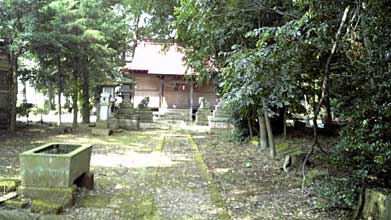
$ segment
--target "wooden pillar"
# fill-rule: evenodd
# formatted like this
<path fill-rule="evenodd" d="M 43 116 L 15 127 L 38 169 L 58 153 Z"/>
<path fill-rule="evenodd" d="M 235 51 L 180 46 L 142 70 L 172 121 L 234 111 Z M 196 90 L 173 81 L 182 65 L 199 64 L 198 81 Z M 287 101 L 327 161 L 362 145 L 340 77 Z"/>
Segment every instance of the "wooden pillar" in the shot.
<path fill-rule="evenodd" d="M 136 82 L 136 76 L 132 74 L 131 76 L 130 74 L 130 76 L 133 81 L 132 88 L 131 87 L 132 91 L 131 98 L 131 102 L 134 108 L 136 107 L 135 104 L 135 98 Z M 115 94 L 115 91 L 114 92 Z"/>
<path fill-rule="evenodd" d="M 191 124 L 192 120 L 193 107 L 193 103 L 194 87 L 193 78 L 191 75 L 190 84 L 190 92 L 189 96 L 190 98 L 189 113 L 190 113 L 189 116 L 189 120 Z"/>
<path fill-rule="evenodd" d="M 164 76 L 160 76 L 160 81 L 159 96 L 159 108 L 163 107 L 162 106 L 163 101 L 164 89 Z"/>

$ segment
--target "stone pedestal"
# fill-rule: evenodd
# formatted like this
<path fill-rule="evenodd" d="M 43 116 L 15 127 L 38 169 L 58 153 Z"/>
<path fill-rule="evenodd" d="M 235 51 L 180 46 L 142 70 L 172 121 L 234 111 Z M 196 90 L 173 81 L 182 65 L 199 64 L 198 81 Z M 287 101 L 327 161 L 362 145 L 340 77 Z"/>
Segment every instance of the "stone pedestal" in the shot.
<path fill-rule="evenodd" d="M 139 109 L 136 111 L 136 115 L 140 116 L 139 117 L 140 122 L 143 123 L 152 123 L 153 121 L 153 115 L 152 111 L 146 108 L 144 109 Z"/>
<path fill-rule="evenodd" d="M 112 134 L 113 134 L 113 130 L 109 129 L 109 123 L 108 121 L 104 121 L 100 120 L 96 122 L 96 127 L 91 129 L 91 133 L 92 135 L 101 136 L 108 136 Z"/>
<path fill-rule="evenodd" d="M 210 106 L 209 102 L 204 98 L 206 97 L 200 97 L 199 100 L 200 107 L 196 113 L 196 125 L 208 125 L 208 116 L 211 116 Z"/>
<path fill-rule="evenodd" d="M 118 124 L 119 128 L 125 129 L 128 130 L 138 130 L 140 127 L 139 123 L 139 119 L 138 116 L 134 116 L 131 118 L 126 118 L 118 119 Z"/>
<path fill-rule="evenodd" d="M 203 125 L 207 126 L 208 124 L 208 117 L 212 115 L 211 111 L 208 109 L 199 109 L 196 113 L 196 125 Z"/>
<path fill-rule="evenodd" d="M 26 198 L 30 198 L 34 200 L 39 200 L 46 203 L 59 205 L 62 207 L 70 207 L 74 205 L 76 197 L 77 187 L 78 186 L 74 185 L 70 187 L 56 188 L 42 187 L 38 187 L 22 186 L 18 189 L 18 194 L 21 195 Z"/>
<path fill-rule="evenodd" d="M 231 123 L 230 122 L 230 116 L 224 109 L 224 107 L 223 102 L 219 102 L 215 107 L 215 110 L 213 111 L 213 115 L 208 117 L 208 121 L 209 129 L 211 130 L 218 129 L 216 130 L 223 129 L 232 129 L 233 127 Z"/>
<path fill-rule="evenodd" d="M 140 124 L 139 126 L 140 121 L 140 117 L 137 115 L 133 106 L 131 103 L 121 103 L 118 111 L 115 116 L 115 118 L 110 119 L 109 122 L 109 128 L 112 129 L 117 129 L 119 128 L 129 130 L 136 130 L 140 129 Z"/>
<path fill-rule="evenodd" d="M 107 129 L 109 128 L 109 124 L 107 120 L 105 121 L 100 120 L 96 122 L 96 128 L 99 129 Z"/>

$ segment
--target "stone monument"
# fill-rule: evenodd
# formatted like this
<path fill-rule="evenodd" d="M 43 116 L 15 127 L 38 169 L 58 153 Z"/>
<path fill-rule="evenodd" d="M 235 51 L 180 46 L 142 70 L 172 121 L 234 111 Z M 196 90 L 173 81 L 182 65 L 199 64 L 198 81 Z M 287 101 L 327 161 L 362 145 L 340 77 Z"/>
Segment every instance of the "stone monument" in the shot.
<path fill-rule="evenodd" d="M 224 108 L 224 101 L 222 100 L 220 100 L 216 106 L 213 112 L 213 115 L 208 117 L 208 123 L 210 131 L 222 129 L 228 130 L 226 129 L 232 129 L 233 127 L 231 123 L 230 122 L 230 116 Z"/>
<path fill-rule="evenodd" d="M 109 121 L 113 116 L 112 110 L 111 110 L 115 102 L 115 98 L 114 96 L 115 92 L 115 88 L 118 84 L 118 83 L 112 80 L 107 80 L 100 85 L 100 86 L 102 90 L 100 96 L 99 101 L 97 104 L 97 115 L 96 128 L 92 128 L 92 134 L 95 135 L 111 135 L 113 131 L 109 129 Z"/>
<path fill-rule="evenodd" d="M 97 109 L 98 109 L 97 118 L 97 128 L 103 128 L 107 129 L 108 127 L 108 120 L 113 117 L 113 113 L 112 113 L 111 109 L 114 104 L 115 100 L 114 93 L 115 95 L 115 87 L 119 85 L 115 81 L 107 80 L 101 84 L 102 92 L 101 92 L 99 101 Z"/>
<path fill-rule="evenodd" d="M 205 97 L 200 97 L 199 100 L 200 106 L 197 111 L 196 114 L 196 125 L 208 125 L 208 116 L 211 116 L 210 105 L 208 101 L 207 101 Z"/>
<path fill-rule="evenodd" d="M 140 122 L 145 123 L 152 123 L 153 121 L 153 115 L 152 111 L 148 108 L 149 100 L 150 98 L 149 97 L 145 97 L 138 105 L 136 113 L 140 118 Z"/>
<path fill-rule="evenodd" d="M 136 113 L 131 99 L 133 81 L 130 79 L 124 79 L 120 82 L 121 86 L 120 92 L 122 97 L 122 102 L 120 103 L 118 111 L 115 113 L 114 118 L 110 119 L 109 122 L 109 128 L 114 129 L 120 129 L 118 128 L 129 130 L 136 130 L 140 128 L 139 123 L 139 117 Z"/>

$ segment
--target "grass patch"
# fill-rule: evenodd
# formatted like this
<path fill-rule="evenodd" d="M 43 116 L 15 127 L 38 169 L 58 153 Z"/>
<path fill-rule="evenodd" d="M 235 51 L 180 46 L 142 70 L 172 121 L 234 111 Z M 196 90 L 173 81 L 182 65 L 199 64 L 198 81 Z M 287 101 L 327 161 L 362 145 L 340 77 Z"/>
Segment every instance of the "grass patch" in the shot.
<path fill-rule="evenodd" d="M 189 138 L 192 148 L 195 152 L 195 158 L 198 165 L 204 178 L 207 180 L 208 184 L 208 189 L 210 193 L 213 202 L 220 210 L 220 214 L 219 212 L 220 217 L 222 220 L 226 220 L 231 219 L 231 218 L 228 212 L 227 207 L 225 202 L 221 196 L 216 184 L 212 176 L 210 174 L 209 176 L 208 168 L 199 149 L 199 148 L 192 138 L 191 134 L 189 134 Z"/>

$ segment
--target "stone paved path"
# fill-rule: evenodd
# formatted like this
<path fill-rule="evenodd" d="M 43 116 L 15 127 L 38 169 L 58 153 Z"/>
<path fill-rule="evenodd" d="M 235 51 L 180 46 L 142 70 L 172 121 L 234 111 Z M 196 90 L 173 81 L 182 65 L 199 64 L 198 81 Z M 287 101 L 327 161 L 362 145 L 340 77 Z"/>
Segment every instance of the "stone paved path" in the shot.
<path fill-rule="evenodd" d="M 208 173 L 197 147 L 188 134 L 178 132 L 155 130 L 157 131 L 139 132 L 132 140 L 127 141 L 128 132 L 121 134 L 117 137 L 113 137 L 113 143 L 119 140 L 122 142 L 121 146 L 107 146 L 97 143 L 93 150 L 92 169 L 95 174 L 95 191 L 82 191 L 74 207 L 65 211 L 63 215 L 57 217 L 26 214 L 17 210 L 0 210 L 0 219 L 26 219 L 42 219 L 107 220 L 125 220 L 132 219 L 141 220 L 145 219 L 158 220 L 222 220 L 229 219 L 225 206 L 221 201 L 221 197 L 212 178 Z M 78 143 L 83 140 L 87 142 L 91 139 L 87 138 L 72 140 Z M 18 218 L 12 217 L 12 213 L 20 215 Z"/>
<path fill-rule="evenodd" d="M 187 219 L 222 219 L 224 210 L 218 208 L 214 202 L 210 192 L 209 193 L 210 186 L 214 182 L 208 182 L 208 179 L 203 176 L 202 170 L 202 166 L 196 159 L 196 153 L 191 144 L 187 135 L 167 135 L 165 141 L 162 152 L 163 157 L 167 157 L 174 163 L 172 166 L 160 167 L 157 175 L 156 186 L 156 190 L 154 194 L 155 201 L 154 205 L 156 209 L 156 215 L 168 220 Z"/>

